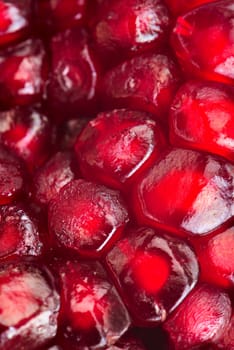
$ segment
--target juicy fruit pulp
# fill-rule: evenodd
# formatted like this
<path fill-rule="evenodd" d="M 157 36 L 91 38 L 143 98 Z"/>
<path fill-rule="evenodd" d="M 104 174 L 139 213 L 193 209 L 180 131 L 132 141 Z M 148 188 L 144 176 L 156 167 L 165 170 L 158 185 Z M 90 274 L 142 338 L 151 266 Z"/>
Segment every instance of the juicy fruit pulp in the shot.
<path fill-rule="evenodd" d="M 233 32 L 234 6 L 232 0 L 35 0 L 0 0 L 0 350 L 234 350 L 234 258 L 234 83 Z"/>
<path fill-rule="evenodd" d="M 166 236 L 161 235 L 149 228 L 140 228 L 135 230 L 133 229 L 129 232 L 125 232 L 125 235 L 107 255 L 107 265 L 110 270 L 120 289 L 132 315 L 139 324 L 144 324 L 153 325 L 164 321 L 167 317 L 186 296 L 196 283 L 198 275 L 198 266 L 196 258 L 193 252 L 185 242 Z"/>

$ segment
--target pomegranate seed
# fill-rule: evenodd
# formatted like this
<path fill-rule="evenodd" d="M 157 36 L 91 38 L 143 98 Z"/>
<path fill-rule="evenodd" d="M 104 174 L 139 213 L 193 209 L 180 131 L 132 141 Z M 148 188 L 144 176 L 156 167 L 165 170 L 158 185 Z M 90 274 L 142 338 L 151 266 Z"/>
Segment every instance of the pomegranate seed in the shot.
<path fill-rule="evenodd" d="M 16 154 L 24 160 L 30 170 L 42 164 L 48 156 L 48 146 L 50 145 L 51 129 L 48 118 L 38 110 L 33 108 L 17 107 L 14 109 L 0 112 L 0 143 L 1 143 L 9 148 Z"/>
<path fill-rule="evenodd" d="M 225 0 L 208 3 L 206 6 L 199 7 L 189 12 L 178 18 L 172 37 L 172 44 L 183 69 L 188 72 L 191 76 L 201 77 L 206 79 L 224 82 L 233 84 L 234 78 L 234 62 L 233 58 L 234 44 L 233 32 L 234 22 L 234 9 L 232 0 Z"/>
<path fill-rule="evenodd" d="M 234 285 L 234 262 L 233 258 L 234 254 L 234 228 L 232 227 L 204 241 L 199 244 L 197 249 L 197 253 L 200 263 L 201 268 L 202 278 L 208 282 L 213 283 L 228 288 Z"/>
<path fill-rule="evenodd" d="M 227 222 L 234 215 L 233 196 L 234 166 L 216 157 L 189 150 L 178 149 L 174 148 L 164 153 L 159 161 L 138 181 L 133 189 L 133 200 L 135 215 L 138 222 L 142 224 L 148 224 L 158 228 L 162 228 L 176 234 L 191 235 L 204 235 L 215 231 Z"/>
<path fill-rule="evenodd" d="M 19 1 L 15 0 L 1 0 L 0 3 L 0 47 L 3 47 L 24 39 L 27 34 L 28 36 L 31 25 L 31 0 L 23 0 Z"/>
<path fill-rule="evenodd" d="M 56 240 L 58 245 L 72 249 L 86 256 L 98 256 L 111 246 L 119 236 L 128 220 L 128 214 L 119 192 L 109 189 L 104 186 L 82 180 L 73 180 L 63 187 L 58 194 L 49 204 L 49 225 L 51 234 Z"/>
<path fill-rule="evenodd" d="M 18 197 L 22 193 L 24 185 L 24 180 L 25 176 L 22 165 L 18 158 L 16 157 L 3 147 L 0 147 L 0 205 L 8 204 Z"/>
<path fill-rule="evenodd" d="M 37 226 L 35 221 L 21 206 L 17 205 L 10 205 L 6 206 L 0 206 L 0 257 L 2 258 L 8 256 L 16 255 L 21 256 L 30 255 L 37 256 L 41 255 L 43 246 L 42 242 L 40 238 Z"/>
<path fill-rule="evenodd" d="M 126 331 L 130 324 L 129 316 L 117 292 L 109 280 L 107 274 L 99 262 L 92 262 L 68 261 L 59 268 L 59 273 L 61 280 L 62 287 L 61 298 L 61 316 L 67 336 L 75 338 L 78 344 L 86 345 L 92 349 L 104 348 L 106 346 L 110 346 L 116 342 Z"/>
<path fill-rule="evenodd" d="M 125 183 L 130 181 L 146 168 L 150 166 L 159 155 L 165 144 L 164 136 L 158 124 L 150 118 L 151 116 L 146 113 L 126 110 L 122 110 L 100 113 L 95 119 L 90 121 L 78 138 L 75 147 L 77 157 L 80 165 L 81 171 L 84 177 L 92 180 L 99 181 L 104 184 L 124 190 Z"/>
<path fill-rule="evenodd" d="M 234 161 L 234 89 L 218 83 L 208 82 L 194 82 L 188 82 L 180 88 L 176 95 L 171 107 L 170 124 L 170 140 L 174 145 L 179 146 L 198 149 L 221 155 L 231 161 Z"/>
<path fill-rule="evenodd" d="M 86 8 L 87 4 L 87 0 L 55 0 L 57 1 L 49 0 L 41 0 L 35 2 L 35 9 L 39 24 L 41 30 L 48 36 L 48 29 L 50 32 L 62 30 L 75 26 L 79 25 L 83 22 Z"/>
<path fill-rule="evenodd" d="M 92 28 L 93 36 L 99 50 L 104 51 L 104 53 L 115 54 L 121 52 L 126 56 L 129 53 L 137 53 L 140 51 L 157 47 L 164 43 L 168 33 L 170 21 L 167 8 L 162 0 L 128 0 L 110 1 L 106 0 L 106 1 L 99 2 Z"/>
<path fill-rule="evenodd" d="M 34 192 L 34 197 L 39 204 L 43 205 L 47 205 L 51 199 L 55 197 L 58 193 L 61 188 L 74 179 L 75 175 L 72 169 L 72 154 L 68 152 L 58 152 L 42 167 L 36 172 L 33 182 Z"/>
<path fill-rule="evenodd" d="M 95 107 L 96 87 L 99 73 L 97 63 L 92 51 L 88 43 L 88 37 L 84 31 L 76 30 L 68 30 L 59 34 L 53 38 L 51 43 L 52 63 L 51 77 L 49 87 L 49 99 L 48 101 L 53 113 L 54 119 L 60 121 L 61 119 L 65 119 L 77 117 L 78 112 L 83 112 L 90 113 Z"/>
<path fill-rule="evenodd" d="M 1 109 L 6 109 L 14 107 L 16 105 L 27 105 L 41 100 L 45 89 L 47 76 L 47 65 L 44 48 L 43 49 L 42 42 L 38 39 L 33 41 L 30 39 L 13 47 L 10 47 L 0 52 L 0 99 Z"/>
<path fill-rule="evenodd" d="M 31 349 L 35 349 L 44 344 L 55 336 L 57 329 L 57 322 L 59 303 L 59 297 L 55 289 L 53 279 L 49 271 L 43 266 L 39 267 L 35 264 L 22 261 L 3 264 L 0 265 L 0 302 L 1 306 L 0 313 L 0 323 L 1 327 L 0 340 L 0 348 L 6 350 Z"/>
<path fill-rule="evenodd" d="M 189 0 L 191 1 L 183 0 L 165 0 L 166 3 L 173 14 L 176 15 L 187 12 L 192 9 L 199 6 L 206 4 L 210 2 L 214 2 L 214 0 Z"/>
<path fill-rule="evenodd" d="M 210 343 L 216 342 L 220 337 L 226 328 L 228 326 L 231 314 L 231 304 L 228 295 L 220 289 L 207 285 L 202 284 L 192 291 L 171 317 L 165 322 L 164 327 L 168 331 L 174 346 L 174 350 L 186 350 L 195 348 Z"/>
<path fill-rule="evenodd" d="M 100 89 L 100 93 L 103 105 L 107 108 L 126 108 L 135 110 L 136 109 L 149 112 L 165 121 L 165 114 L 167 113 L 168 109 L 178 85 L 179 79 L 178 70 L 174 62 L 167 56 L 159 54 L 148 54 L 146 55 L 141 55 L 124 62 L 110 70 L 104 75 Z"/>
<path fill-rule="evenodd" d="M 168 316 L 183 300 L 192 289 L 197 281 L 198 275 L 198 264 L 194 253 L 186 243 L 176 238 L 170 237 L 166 235 L 158 235 L 152 228 L 138 228 L 126 232 L 124 237 L 120 240 L 108 254 L 106 259 L 107 265 L 118 287 L 135 322 L 146 325 L 153 325 L 164 321 Z"/>

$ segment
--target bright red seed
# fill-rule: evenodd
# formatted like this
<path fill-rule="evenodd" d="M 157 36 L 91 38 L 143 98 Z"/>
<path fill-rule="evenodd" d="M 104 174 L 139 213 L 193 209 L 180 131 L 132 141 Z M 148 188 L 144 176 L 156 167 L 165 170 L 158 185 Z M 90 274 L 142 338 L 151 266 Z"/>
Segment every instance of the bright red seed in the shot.
<path fill-rule="evenodd" d="M 173 148 L 168 150 L 162 154 L 159 161 L 144 174 L 136 183 L 133 187 L 133 201 L 135 218 L 139 223 L 168 230 L 176 234 L 205 235 L 218 229 L 233 217 L 234 212 L 233 201 L 233 180 L 234 170 L 233 165 L 219 158 L 190 150 L 180 149 Z"/>
<path fill-rule="evenodd" d="M 50 154 L 49 146 L 51 143 L 51 126 L 47 116 L 35 108 L 23 107 L 17 107 L 14 109 L 0 112 L 0 143 L 1 143 L 11 149 L 13 153 L 14 153 L 24 160 L 29 170 L 33 170 L 42 164 Z"/>
<path fill-rule="evenodd" d="M 198 7 L 178 18 L 176 25 L 173 31 L 172 40 L 172 45 L 183 69 L 191 76 L 200 77 L 204 79 L 213 80 L 233 84 L 234 76 L 234 62 L 233 58 L 234 44 L 233 30 L 234 22 L 234 9 L 232 0 L 223 0 L 209 3 L 205 6 Z"/>
<path fill-rule="evenodd" d="M 48 64 L 42 42 L 39 39 L 35 40 L 28 39 L 28 40 L 17 45 L 6 49 L 0 52 L 0 99 L 1 109 L 8 109 L 16 106 L 17 105 L 28 105 L 36 102 L 41 101 L 47 84 Z"/>
<path fill-rule="evenodd" d="M 234 228 L 230 228 L 204 241 L 198 242 L 197 247 L 197 253 L 201 268 L 201 275 L 204 280 L 210 283 L 213 283 L 219 286 L 227 288 L 231 288 L 234 284 L 234 278 L 233 274 L 234 268 Z"/>
<path fill-rule="evenodd" d="M 94 180 L 118 189 L 124 190 L 125 184 L 133 181 L 141 173 L 150 166 L 159 155 L 166 143 L 164 135 L 158 123 L 151 119 L 151 115 L 147 113 L 122 109 L 101 113 L 94 119 L 89 122 L 76 141 L 75 148 L 81 171 L 85 178 Z"/>
<path fill-rule="evenodd" d="M 0 146 L 0 204 L 2 205 L 10 203 L 22 194 L 24 187 L 25 173 L 22 164 L 19 159 L 6 149 Z"/>
<path fill-rule="evenodd" d="M 109 109 L 113 108 L 128 108 L 128 109 L 144 111 L 152 113 L 157 118 L 166 121 L 169 107 L 179 82 L 179 72 L 177 66 L 171 58 L 165 55 L 147 53 L 149 54 L 141 55 L 126 61 L 111 69 L 104 75 L 100 88 L 100 96 L 104 107 Z"/>
<path fill-rule="evenodd" d="M 32 216 L 22 207 L 18 205 L 10 205 L 6 206 L 0 206 L 0 257 L 3 258 L 16 255 L 21 256 L 40 256 L 42 253 L 43 243 L 42 243 L 38 228 L 36 223 Z"/>
<path fill-rule="evenodd" d="M 184 84 L 177 93 L 171 106 L 170 115 L 170 139 L 172 144 L 183 147 L 199 149 L 223 156 L 232 162 L 234 159 L 234 89 L 223 84 L 199 81 L 191 81 Z"/>
<path fill-rule="evenodd" d="M 134 229 L 126 230 L 124 235 L 115 245 L 107 255 L 106 260 L 107 266 L 114 279 L 115 282 L 119 289 L 135 323 L 141 325 L 155 325 L 164 321 L 168 316 L 184 299 L 193 288 L 197 281 L 198 275 L 198 264 L 194 253 L 186 243 L 179 239 L 158 233 L 150 228 L 144 227 Z"/>
<path fill-rule="evenodd" d="M 49 271 L 41 263 L 39 268 L 36 263 L 31 262 L 17 261 L 15 262 L 3 263 L 0 267 L 0 302 L 1 306 L 0 313 L 0 324 L 1 328 L 0 337 L 0 347 L 5 350 L 16 350 L 20 348 L 30 349 L 35 349 L 45 344 L 55 336 L 57 330 L 58 322 L 59 297 L 55 288 L 54 280 Z"/>
<path fill-rule="evenodd" d="M 126 309 L 113 285 L 109 279 L 104 269 L 99 262 L 94 262 L 68 261 L 59 265 L 59 273 L 61 281 L 61 312 L 60 316 L 62 321 L 62 325 L 67 338 L 75 338 L 78 346 L 87 344 L 91 349 L 112 346 L 126 331 L 130 325 L 130 320 Z"/>
<path fill-rule="evenodd" d="M 205 284 L 202 284 L 193 290 L 184 301 L 177 309 L 174 313 L 165 323 L 163 327 L 167 330 L 173 343 L 174 349 L 177 350 L 187 350 L 211 343 L 216 343 L 223 333 L 226 328 L 228 327 L 232 309 L 230 299 L 226 293 L 222 290 Z"/>
<path fill-rule="evenodd" d="M 128 212 L 119 192 L 110 189 L 104 186 L 93 183 L 83 180 L 73 180 L 63 187 L 58 194 L 49 202 L 49 225 L 51 234 L 59 246 L 66 247 L 86 256 L 93 257 L 99 256 L 111 246 L 121 234 L 124 227 L 128 221 Z"/>
<path fill-rule="evenodd" d="M 32 19 L 31 17 L 32 13 L 32 6 L 30 0 L 23 0 L 19 1 L 15 0 L 1 0 L 0 3 L 0 47 L 4 47 L 11 44 L 21 40 L 25 38 L 25 36 L 29 34 L 29 30 L 31 29 Z"/>
<path fill-rule="evenodd" d="M 170 270 L 169 265 L 165 258 L 152 254 L 142 252 L 138 252 L 133 260 L 133 275 L 136 282 L 140 287 L 150 294 L 156 293 L 162 289 L 168 279 L 170 274 Z"/>

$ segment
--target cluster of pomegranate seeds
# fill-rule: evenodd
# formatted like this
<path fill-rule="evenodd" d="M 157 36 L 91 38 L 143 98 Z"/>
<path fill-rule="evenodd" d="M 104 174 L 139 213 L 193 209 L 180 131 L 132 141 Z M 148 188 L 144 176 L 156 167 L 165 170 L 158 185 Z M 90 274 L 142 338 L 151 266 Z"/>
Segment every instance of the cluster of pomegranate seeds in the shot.
<path fill-rule="evenodd" d="M 234 35 L 234 0 L 0 0 L 0 350 L 234 350 Z"/>

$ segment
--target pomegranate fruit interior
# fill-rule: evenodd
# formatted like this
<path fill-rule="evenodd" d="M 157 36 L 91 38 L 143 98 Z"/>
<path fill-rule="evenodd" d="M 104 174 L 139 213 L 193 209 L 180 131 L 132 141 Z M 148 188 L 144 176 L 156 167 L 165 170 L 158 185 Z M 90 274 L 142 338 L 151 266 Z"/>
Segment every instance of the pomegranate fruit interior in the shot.
<path fill-rule="evenodd" d="M 234 0 L 0 0 L 0 350 L 234 350 Z"/>

